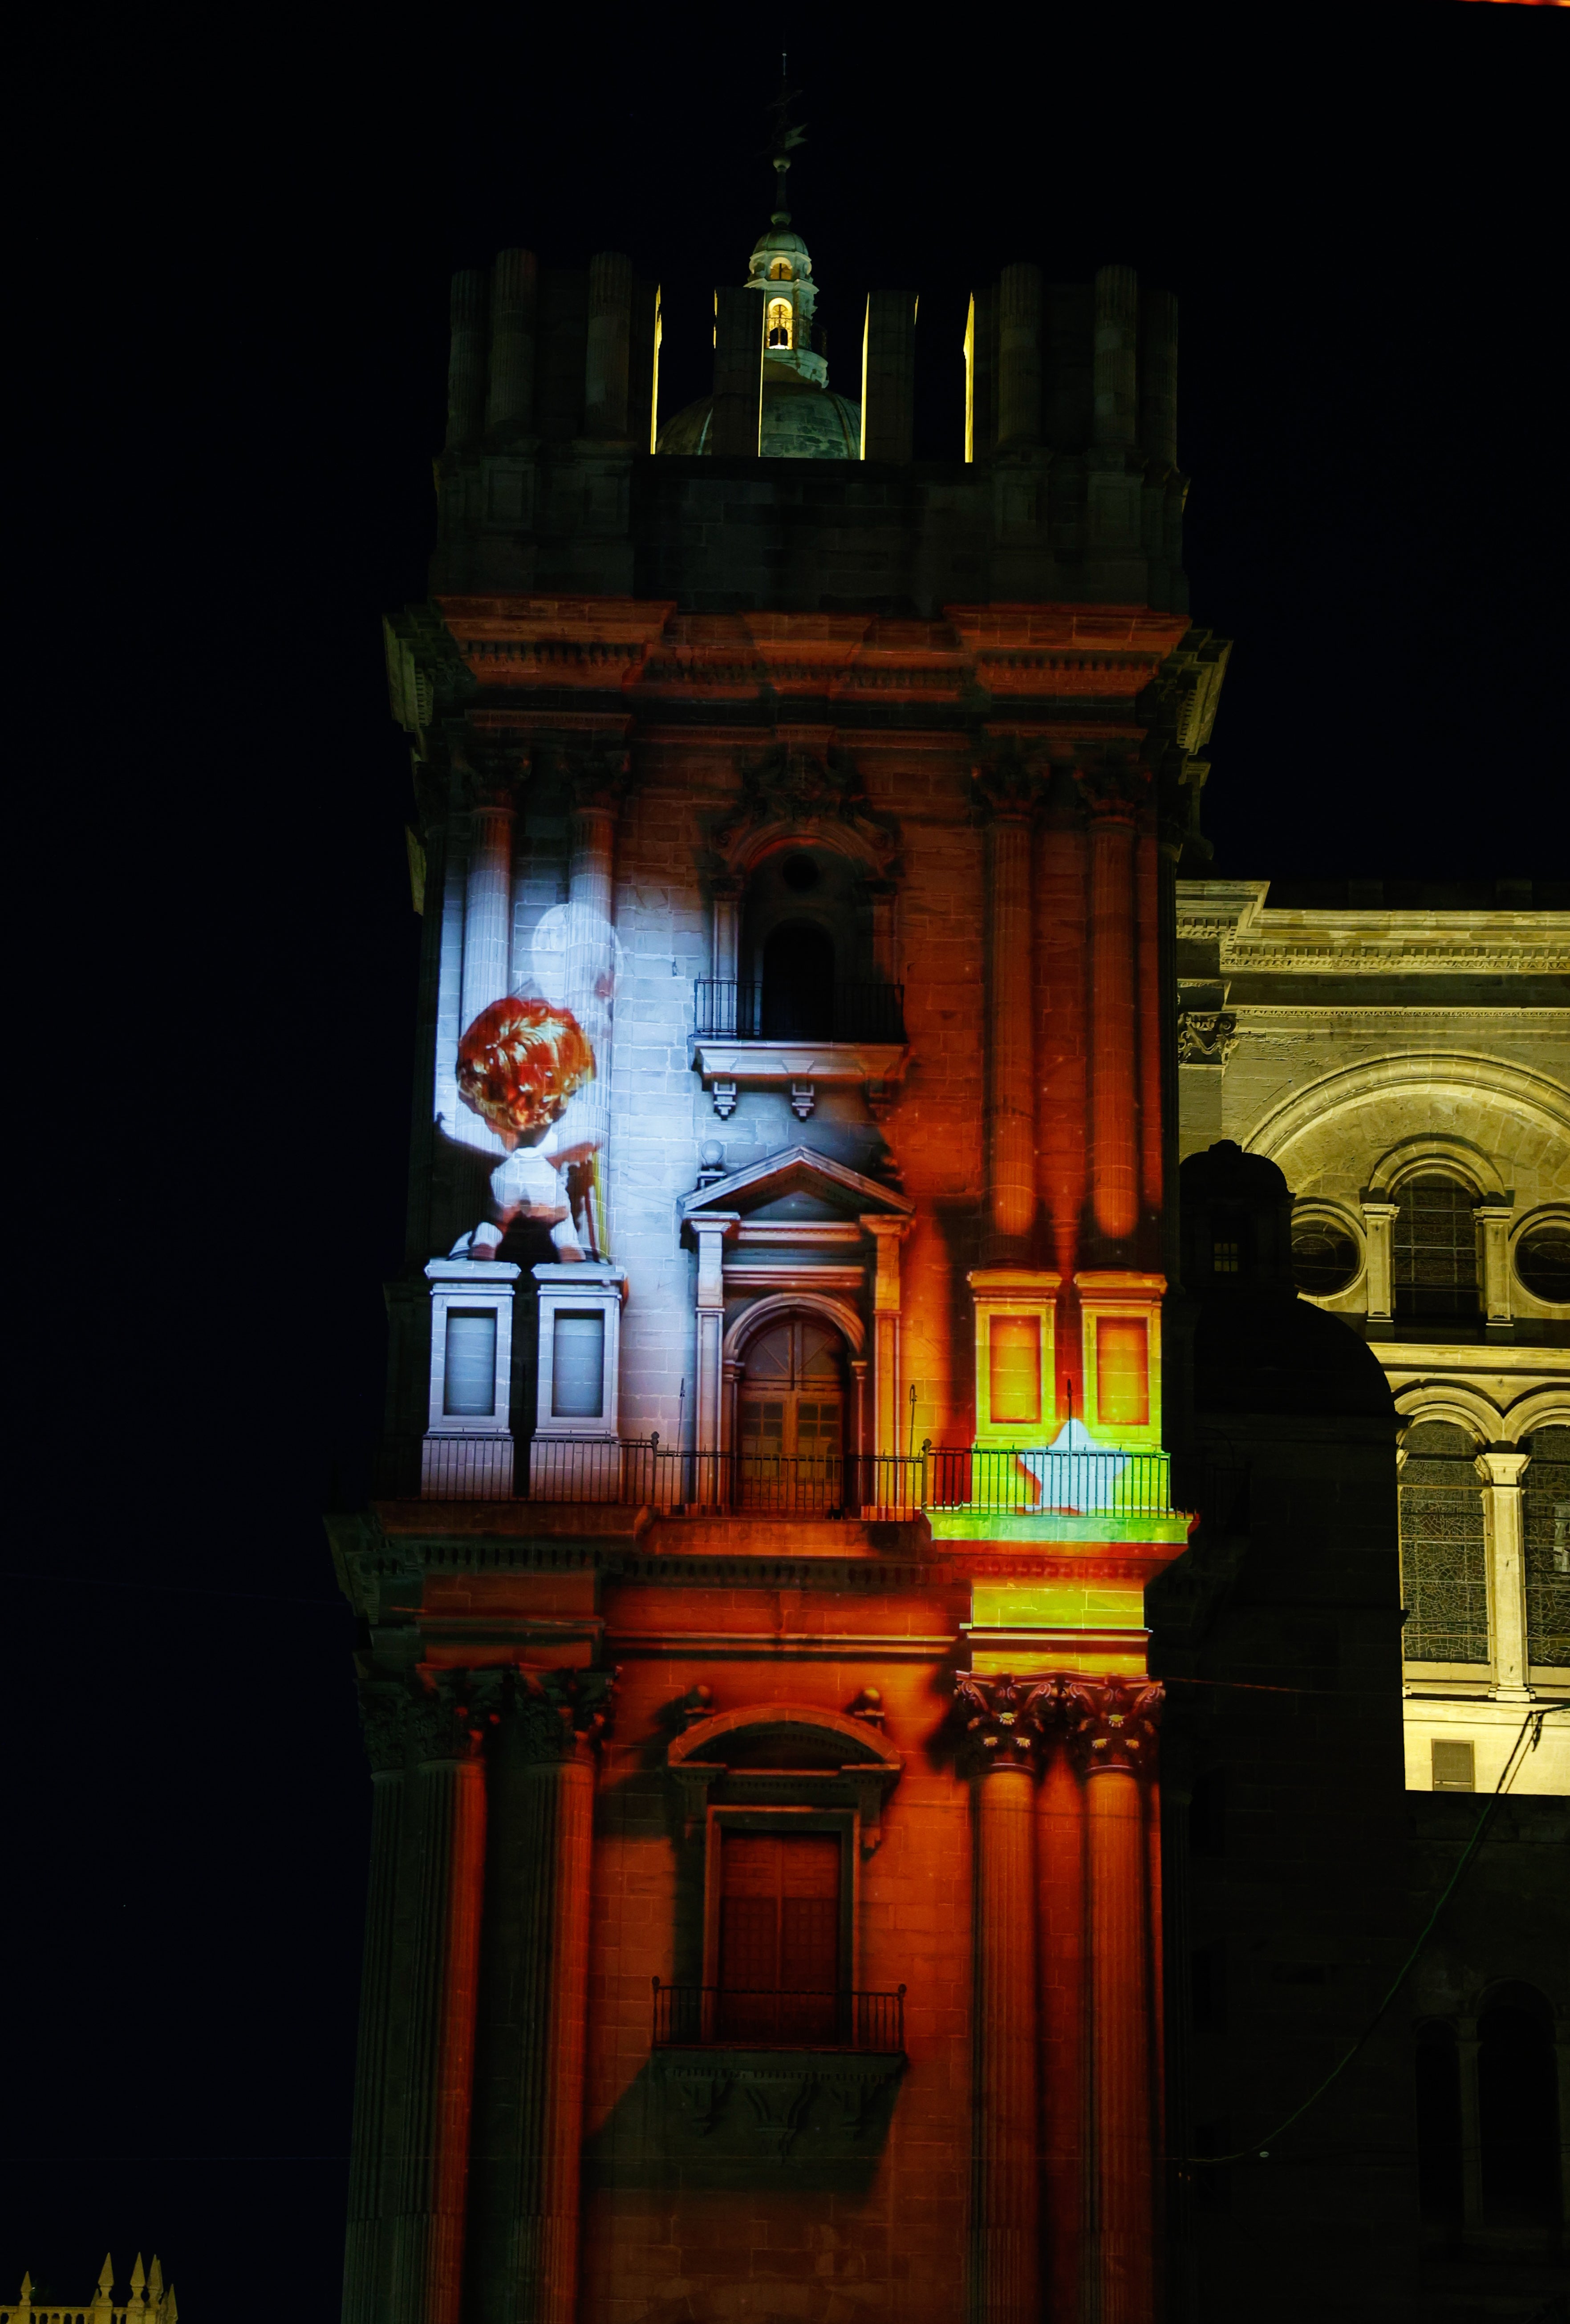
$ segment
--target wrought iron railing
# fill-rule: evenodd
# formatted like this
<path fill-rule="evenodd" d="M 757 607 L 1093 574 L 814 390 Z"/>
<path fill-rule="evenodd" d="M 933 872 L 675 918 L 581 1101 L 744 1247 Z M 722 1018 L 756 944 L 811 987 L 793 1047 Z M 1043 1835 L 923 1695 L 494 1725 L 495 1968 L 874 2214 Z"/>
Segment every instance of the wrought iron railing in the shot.
<path fill-rule="evenodd" d="M 622 1504 L 670 1513 L 797 1516 L 829 1518 L 900 1518 L 926 1510 L 1019 1516 L 1173 1517 L 1169 1456 L 1161 1451 L 1054 1451 L 1048 1447 L 924 1446 L 911 1454 L 778 1455 L 740 1450 L 697 1452 L 666 1446 L 655 1434 L 646 1440 L 455 1436 L 394 1441 L 384 1446 L 375 1488 L 383 1498 Z"/>
<path fill-rule="evenodd" d="M 778 989 L 760 982 L 699 978 L 695 984 L 696 1034 L 714 1038 L 904 1042 L 903 985 L 866 982 L 836 983 L 817 1001 L 784 985 Z"/>
<path fill-rule="evenodd" d="M 904 1985 L 892 1991 L 796 1991 L 670 1985 L 653 1978 L 653 2046 L 829 2047 L 886 2052 L 903 2052 Z"/>

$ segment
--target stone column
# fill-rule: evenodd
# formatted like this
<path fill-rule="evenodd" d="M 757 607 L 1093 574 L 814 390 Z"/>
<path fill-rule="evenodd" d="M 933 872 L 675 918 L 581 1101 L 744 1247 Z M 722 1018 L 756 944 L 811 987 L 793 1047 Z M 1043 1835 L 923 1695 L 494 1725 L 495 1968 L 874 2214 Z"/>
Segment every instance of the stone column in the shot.
<path fill-rule="evenodd" d="M 1090 2115 L 1092 2126 L 1087 2216 L 1089 2310 L 1102 2324 L 1154 2324 L 1155 2254 L 1153 1995 L 1159 1968 L 1151 1954 L 1141 1778 L 1153 1769 L 1162 1688 L 1157 1683 L 1107 1678 L 1065 1682 L 1072 1752 L 1085 1782 L 1090 1977 Z"/>
<path fill-rule="evenodd" d="M 972 2189 L 972 2313 L 976 2324 L 1039 2324 L 1036 1914 L 1035 1766 L 1042 1745 L 1038 1712 L 1042 1698 L 1054 1699 L 1050 1683 L 960 1675 L 956 1696 L 967 1719 L 964 1759 L 974 1779 L 974 2038 Z"/>
<path fill-rule="evenodd" d="M 1094 335 L 1093 362 L 1094 442 L 1100 447 L 1131 447 L 1134 442 L 1138 415 L 1136 399 L 1136 364 L 1138 282 L 1134 270 L 1113 264 L 1100 269 L 1094 279 Z"/>
<path fill-rule="evenodd" d="M 697 1499 L 708 1503 L 720 1499 L 720 1461 L 724 1442 L 723 1368 L 724 1315 L 723 1249 L 726 1237 L 734 1232 L 741 1216 L 738 1213 L 702 1213 L 690 1222 L 698 1247 L 696 1329 L 695 1450 L 698 1455 Z"/>
<path fill-rule="evenodd" d="M 475 2261 L 469 2274 L 473 2324 L 574 2324 L 577 2280 L 596 1744 L 607 1721 L 611 1674 L 586 1671 L 516 1671 L 511 1681 L 495 1771 L 482 2052 L 486 2084 L 476 2111 Z"/>
<path fill-rule="evenodd" d="M 1473 1213 L 1481 1227 L 1483 1305 L 1486 1333 L 1491 1337 L 1510 1337 L 1511 1327 L 1511 1306 L 1507 1234 L 1514 1212 L 1510 1204 L 1480 1204 Z"/>
<path fill-rule="evenodd" d="M 463 271 L 451 277 L 449 309 L 450 327 L 448 423 L 445 447 L 448 453 L 468 449 L 477 442 L 483 426 L 486 384 L 486 283 L 480 271 Z"/>
<path fill-rule="evenodd" d="M 1085 1838 L 1084 1793 L 1067 1754 L 1057 1749 L 1048 1757 L 1038 1805 L 1043 2202 L 1045 2228 L 1044 2312 L 1056 2324 L 1069 2324 L 1079 2314 L 1085 2217 Z"/>
<path fill-rule="evenodd" d="M 748 287 L 725 287 L 715 292 L 716 326 L 713 404 L 708 450 L 716 456 L 759 456 L 761 438 L 762 364 L 766 298 Z"/>
<path fill-rule="evenodd" d="M 913 449 L 917 299 L 910 290 L 874 290 L 869 293 L 864 328 L 861 459 L 910 463 Z"/>
<path fill-rule="evenodd" d="M 710 885 L 713 934 L 711 977 L 721 982 L 734 982 L 738 977 L 740 906 L 743 882 L 735 875 L 720 875 Z M 734 1018 L 727 1020 L 718 1014 L 712 1019 L 718 1031 L 733 1033 L 740 1030 Z M 716 1008 L 723 1006 L 716 995 Z"/>
<path fill-rule="evenodd" d="M 1081 1220 L 1088 1181 L 1087 843 L 1076 819 L 1072 782 L 1063 774 L 1055 776 L 1039 851 L 1037 948 L 1038 1185 L 1051 1219 L 1055 1266 L 1066 1286 L 1071 1286 L 1077 1262 Z"/>
<path fill-rule="evenodd" d="M 1400 1207 L 1395 1203 L 1365 1200 L 1361 1203 L 1366 1238 L 1365 1279 L 1367 1291 L 1367 1322 L 1371 1328 L 1393 1323 L 1392 1293 L 1392 1225 Z"/>
<path fill-rule="evenodd" d="M 633 294 L 631 259 L 621 254 L 608 253 L 594 255 L 589 263 L 585 392 L 585 435 L 595 438 L 622 440 L 629 434 L 629 385 Z"/>
<path fill-rule="evenodd" d="M 610 1259 L 609 1199 L 614 1184 L 611 1096 L 613 1083 L 614 983 L 617 948 L 614 925 L 614 846 L 621 793 L 629 770 L 625 753 L 613 753 L 608 760 L 583 770 L 575 784 L 576 800 L 570 821 L 568 890 L 562 998 L 590 1043 L 596 1060 L 595 1077 L 574 1094 L 556 1137 L 559 1148 L 582 1143 L 594 1148 L 578 1222 L 589 1257 Z"/>
<path fill-rule="evenodd" d="M 373 1788 L 371 1841 L 350 2167 L 343 2313 L 344 2324 L 380 2324 L 387 2313 L 383 2246 L 383 2223 L 386 2208 L 385 2163 L 389 2051 L 393 2006 L 394 1921 L 405 1810 L 408 1693 L 402 1686 L 373 1683 L 361 1689 L 361 1708 Z"/>
<path fill-rule="evenodd" d="M 1528 1642 L 1523 1545 L 1521 1477 L 1532 1456 L 1513 1448 L 1492 1448 L 1476 1456 L 1474 1466 L 1482 1481 L 1491 1657 L 1491 1696 L 1506 1702 L 1528 1702 L 1535 1697 L 1528 1681 Z"/>
<path fill-rule="evenodd" d="M 537 299 L 537 263 L 534 253 L 522 248 L 500 252 L 494 263 L 491 299 L 492 323 L 486 426 L 488 430 L 527 431 L 533 420 Z"/>
<path fill-rule="evenodd" d="M 873 1406 L 873 1452 L 891 1459 L 904 1451 L 900 1434 L 901 1416 L 900 1347 L 901 1303 L 899 1247 L 910 1224 L 907 1218 L 877 1214 L 862 1216 L 859 1223 L 874 1240 L 877 1256 L 874 1288 Z M 895 1503 L 900 1498 L 892 1472 L 879 1478 L 875 1498 L 882 1503 Z"/>
<path fill-rule="evenodd" d="M 485 1009 L 508 993 L 511 982 L 512 861 L 513 810 L 510 794 L 503 788 L 485 786 L 471 802 L 465 909 L 460 1036 L 468 1029 Z"/>
<path fill-rule="evenodd" d="M 1025 262 L 1002 268 L 998 290 L 998 450 L 1033 447 L 1040 438 L 1042 410 L 1043 334 L 1043 285 L 1040 267 Z"/>
<path fill-rule="evenodd" d="M 1133 894 L 1134 804 L 1120 774 L 1086 782 L 1090 803 L 1091 1154 L 1093 1209 L 1097 1229 L 1108 1240 L 1122 1241 L 1134 1234 L 1141 1215 L 1135 1093 L 1136 1032 Z"/>
<path fill-rule="evenodd" d="M 411 1711 L 414 1763 L 414 1883 L 403 2120 L 392 2244 L 390 2324 L 458 2324 L 462 2285 L 486 1820 L 483 1741 L 500 1708 L 500 1673 L 427 1670 Z"/>

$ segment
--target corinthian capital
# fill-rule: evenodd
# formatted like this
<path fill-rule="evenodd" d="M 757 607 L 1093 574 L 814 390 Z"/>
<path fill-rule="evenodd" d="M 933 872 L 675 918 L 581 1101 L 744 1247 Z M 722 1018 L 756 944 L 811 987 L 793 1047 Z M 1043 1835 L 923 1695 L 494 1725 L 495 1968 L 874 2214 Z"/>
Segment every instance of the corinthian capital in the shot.
<path fill-rule="evenodd" d="M 1151 771 L 1130 753 L 1109 751 L 1076 767 L 1074 774 L 1093 821 L 1132 822 L 1150 793 Z"/>
<path fill-rule="evenodd" d="M 1017 1680 L 1007 1674 L 987 1678 L 963 1673 L 956 1675 L 956 1703 L 965 1720 L 962 1757 L 973 1769 L 984 1773 L 1007 1767 L 1032 1769 L 1039 1765 L 1047 1734 L 1057 1720 L 1063 1680 L 1054 1677 Z"/>
<path fill-rule="evenodd" d="M 1156 1764 L 1158 1729 L 1165 1692 L 1160 1683 L 1111 1676 L 1098 1678 L 1074 1676 L 1061 1682 L 1069 1746 L 1081 1774 L 1089 1775 L 1112 1770 L 1134 1774 L 1153 1773 Z"/>
<path fill-rule="evenodd" d="M 981 820 L 1030 820 L 1045 790 L 1045 770 L 1035 758 L 1028 758 L 1016 736 L 1005 736 L 978 755 L 971 769 L 972 807 Z"/>
<path fill-rule="evenodd" d="M 411 1723 L 414 1755 L 419 1764 L 474 1758 L 481 1755 L 488 1731 L 496 1725 L 501 1707 L 502 1673 L 489 1669 L 472 1671 L 422 1665 L 419 1671 L 420 1691 L 411 1698 Z"/>
<path fill-rule="evenodd" d="M 572 1669 L 514 1670 L 506 1707 L 514 1736 L 525 1757 L 544 1762 L 571 1758 L 581 1748 L 594 1746 L 608 1729 L 613 1713 L 615 1672 Z"/>

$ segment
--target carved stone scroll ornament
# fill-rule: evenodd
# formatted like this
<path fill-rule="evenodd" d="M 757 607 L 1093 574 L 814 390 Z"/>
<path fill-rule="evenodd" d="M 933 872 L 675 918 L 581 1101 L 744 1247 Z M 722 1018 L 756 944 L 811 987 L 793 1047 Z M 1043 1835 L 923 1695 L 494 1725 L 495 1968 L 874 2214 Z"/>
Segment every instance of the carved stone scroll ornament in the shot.
<path fill-rule="evenodd" d="M 481 1755 L 486 1738 L 498 1722 L 501 1711 L 503 1674 L 498 1669 L 465 1670 L 422 1665 L 417 1674 L 420 1687 L 411 1697 L 410 1720 L 414 1756 L 420 1764 L 475 1758 Z"/>
<path fill-rule="evenodd" d="M 408 1756 L 409 1716 L 413 1701 L 408 1685 L 401 1681 L 363 1681 L 358 1691 L 364 1742 L 373 1774 L 388 1774 L 402 1771 Z"/>
<path fill-rule="evenodd" d="M 971 769 L 971 804 L 977 820 L 993 818 L 1030 820 L 1044 793 L 1046 776 L 1034 756 L 1028 758 L 1015 736 L 1005 736 L 975 760 Z"/>
<path fill-rule="evenodd" d="M 1236 1018 L 1232 1012 L 1179 1010 L 1178 1041 L 1179 1063 L 1217 1065 L 1224 1068 L 1237 1046 Z"/>
<path fill-rule="evenodd" d="M 1043 1745 L 1058 1719 L 1063 1680 L 1056 1677 L 1019 1679 L 1004 1674 L 986 1678 L 962 1673 L 956 1679 L 956 1707 L 964 1721 L 963 1761 L 974 1771 L 989 1772 L 999 1767 L 1034 1768 L 1040 1764 Z"/>
<path fill-rule="evenodd" d="M 873 805 L 853 757 L 832 743 L 817 749 L 782 740 L 743 768 L 741 801 L 715 830 L 715 844 L 727 863 L 746 852 L 745 844 L 753 834 L 772 827 L 789 831 L 832 823 L 849 827 L 864 851 L 885 872 L 892 872 L 900 841 L 897 819 Z"/>
<path fill-rule="evenodd" d="M 1154 1773 L 1157 1761 L 1158 1731 L 1165 1690 L 1159 1682 L 1109 1677 L 1096 1678 L 1069 1677 L 1060 1682 L 1070 1749 L 1081 1775 L 1113 1770 L 1138 1775 Z"/>
<path fill-rule="evenodd" d="M 560 1762 L 596 1744 L 610 1727 L 616 1672 L 571 1669 L 518 1669 L 511 1673 L 505 1711 L 526 1758 Z"/>

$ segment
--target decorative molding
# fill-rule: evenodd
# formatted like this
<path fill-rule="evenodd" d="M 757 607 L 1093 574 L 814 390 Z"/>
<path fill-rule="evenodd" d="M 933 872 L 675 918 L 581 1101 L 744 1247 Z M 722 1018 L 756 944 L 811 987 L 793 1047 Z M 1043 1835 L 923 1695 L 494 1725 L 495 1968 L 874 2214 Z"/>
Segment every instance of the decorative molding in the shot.
<path fill-rule="evenodd" d="M 781 734 L 761 756 L 741 766 L 741 799 L 715 830 L 714 842 L 729 871 L 745 870 L 774 841 L 793 834 L 814 835 L 858 856 L 882 877 L 894 873 L 900 844 L 900 824 L 892 815 L 873 806 L 855 760 L 824 730 Z"/>

